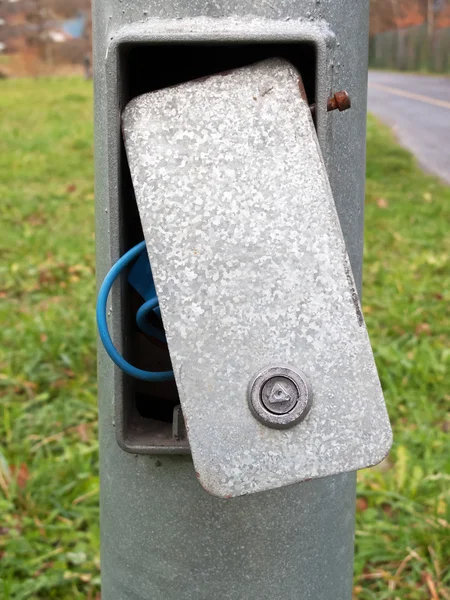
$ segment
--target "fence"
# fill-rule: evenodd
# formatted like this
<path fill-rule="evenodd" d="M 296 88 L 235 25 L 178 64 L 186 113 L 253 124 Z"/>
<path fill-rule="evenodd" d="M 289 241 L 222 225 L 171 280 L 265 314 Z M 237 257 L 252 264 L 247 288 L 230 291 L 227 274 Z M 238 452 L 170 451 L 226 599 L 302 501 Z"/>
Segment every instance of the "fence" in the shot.
<path fill-rule="evenodd" d="M 430 40 L 428 36 L 426 24 L 414 27 L 385 32 L 376 35 L 370 38 L 369 65 L 373 68 L 386 68 L 409 71 L 426 71 L 440 73 L 450 73 L 450 28 L 437 29 Z"/>

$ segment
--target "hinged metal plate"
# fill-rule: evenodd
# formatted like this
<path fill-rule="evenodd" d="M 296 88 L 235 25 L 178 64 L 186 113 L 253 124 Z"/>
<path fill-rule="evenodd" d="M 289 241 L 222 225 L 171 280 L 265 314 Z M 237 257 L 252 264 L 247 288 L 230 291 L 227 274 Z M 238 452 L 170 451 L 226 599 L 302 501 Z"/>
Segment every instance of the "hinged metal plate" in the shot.
<path fill-rule="evenodd" d="M 123 113 L 123 131 L 129 163 L 197 475 L 205 490 L 218 496 L 231 497 L 367 467 L 381 461 L 391 445 L 391 431 L 381 389 L 332 195 L 308 106 L 297 71 L 285 60 L 273 59 L 244 68 L 143 95 L 132 100 Z M 312 393 L 312 402 L 289 429 L 265 426 L 249 407 L 249 389 L 265 368 L 289 367 Z M 288 407 L 294 388 L 279 379 L 267 390 L 261 411 L 277 398 Z"/>

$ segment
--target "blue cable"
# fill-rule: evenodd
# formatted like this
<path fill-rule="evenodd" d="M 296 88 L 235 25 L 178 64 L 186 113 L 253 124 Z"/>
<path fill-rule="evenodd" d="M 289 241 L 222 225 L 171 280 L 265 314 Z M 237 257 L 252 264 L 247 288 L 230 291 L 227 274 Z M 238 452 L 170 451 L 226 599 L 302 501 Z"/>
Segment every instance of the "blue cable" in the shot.
<path fill-rule="evenodd" d="M 116 365 L 126 373 L 136 378 L 147 381 L 156 382 L 168 381 L 174 379 L 174 375 L 172 371 L 155 372 L 147 371 L 135 367 L 126 361 L 118 352 L 113 343 L 109 333 L 106 316 L 108 296 L 115 281 L 124 269 L 146 249 L 145 241 L 142 241 L 127 252 L 115 263 L 106 276 L 100 288 L 97 301 L 96 314 L 98 330 L 102 342 L 107 353 Z M 138 311 L 139 319 L 138 326 L 143 323 L 147 330 L 152 332 L 149 334 L 157 337 L 162 333 L 148 324 L 144 319 L 147 313 L 157 307 L 158 303 L 157 296 L 146 302 Z M 158 336 L 154 334 L 157 332 Z"/>
<path fill-rule="evenodd" d="M 157 339 L 162 342 L 166 342 L 166 339 L 164 331 L 152 325 L 148 320 L 148 314 L 152 311 L 159 316 L 159 313 L 157 313 L 158 301 L 156 297 L 145 302 L 138 310 L 136 316 L 136 321 L 138 326 L 142 331 L 148 335 Z"/>

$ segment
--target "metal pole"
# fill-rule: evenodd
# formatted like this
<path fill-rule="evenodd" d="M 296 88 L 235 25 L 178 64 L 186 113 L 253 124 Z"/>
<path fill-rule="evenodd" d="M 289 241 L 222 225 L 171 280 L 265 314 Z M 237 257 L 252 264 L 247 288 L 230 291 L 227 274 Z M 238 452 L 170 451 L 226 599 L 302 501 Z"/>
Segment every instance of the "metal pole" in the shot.
<path fill-rule="evenodd" d="M 297 599 L 346 600 L 351 599 L 355 500 L 355 474 L 339 475 L 227 501 L 208 495 L 197 483 L 190 455 L 140 455 L 122 451 L 116 440 L 115 403 L 119 402 L 129 381 L 116 371 L 101 347 L 99 351 L 99 407 L 101 480 L 102 600 L 193 600 L 217 598 L 231 600 Z M 352 98 L 352 109 L 340 115 L 333 113 L 323 119 L 319 137 L 356 282 L 360 286 L 362 257 L 368 20 L 369 2 L 349 0 L 275 0 L 271 3 L 254 0 L 185 1 L 163 0 L 150 3 L 144 0 L 93 0 L 94 49 L 97 234 L 97 261 L 99 282 L 127 245 L 127 216 L 118 200 L 123 159 L 120 143 L 120 114 L 124 100 L 118 90 L 128 76 L 125 50 L 111 69 L 109 54 L 117 36 L 136 30 L 135 39 L 143 41 L 142 32 L 160 19 L 234 19 L 252 27 L 252 18 L 264 22 L 309 22 L 328 27 L 334 36 L 322 68 L 324 79 L 316 82 L 316 89 L 327 97 L 337 90 L 346 89 Z M 114 290 L 112 328 L 117 340 L 124 333 L 119 289 Z M 143 73 L 148 65 L 140 64 Z"/>

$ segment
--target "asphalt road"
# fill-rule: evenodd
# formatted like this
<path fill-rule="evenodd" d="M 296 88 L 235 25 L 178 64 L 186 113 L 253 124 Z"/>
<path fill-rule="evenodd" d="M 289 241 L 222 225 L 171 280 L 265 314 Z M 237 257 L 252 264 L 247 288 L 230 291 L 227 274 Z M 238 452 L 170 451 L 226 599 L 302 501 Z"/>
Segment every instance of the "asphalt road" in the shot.
<path fill-rule="evenodd" d="M 443 180 L 450 184 L 450 78 L 371 71 L 369 75 L 368 102 L 368 110 L 392 127 L 400 143 L 415 154 L 421 166 L 426 170 L 437 175 Z"/>

